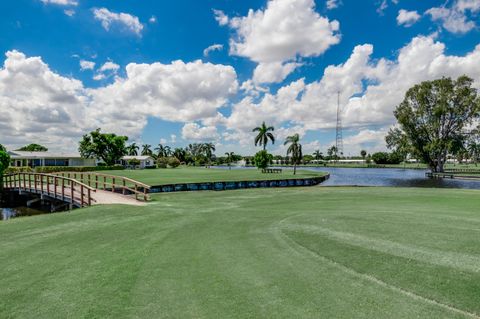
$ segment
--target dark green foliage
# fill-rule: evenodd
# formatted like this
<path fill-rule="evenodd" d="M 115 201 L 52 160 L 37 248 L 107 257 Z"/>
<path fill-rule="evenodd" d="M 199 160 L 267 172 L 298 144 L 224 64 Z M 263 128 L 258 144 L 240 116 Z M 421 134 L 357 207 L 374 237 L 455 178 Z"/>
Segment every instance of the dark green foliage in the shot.
<path fill-rule="evenodd" d="M 10 163 L 10 157 L 9 155 L 3 146 L 0 144 L 1 148 L 0 146 L 0 193 L 3 189 L 3 175 L 6 169 L 9 167 Z"/>
<path fill-rule="evenodd" d="M 402 159 L 401 155 L 395 152 L 391 153 L 383 152 L 379 152 L 372 154 L 371 158 L 375 163 L 376 164 L 399 164 L 402 160 Z"/>
<path fill-rule="evenodd" d="M 390 131 L 386 139 L 389 147 L 398 151 L 403 154 L 408 150 L 420 160 L 428 164 L 432 171 L 442 172 L 448 154 L 456 155 L 462 149 L 458 144 L 464 142 L 465 138 L 464 130 L 480 116 L 480 99 L 477 95 L 476 89 L 472 87 L 473 80 L 464 75 L 455 80 L 448 78 L 423 82 L 413 87 L 407 92 L 404 100 L 396 109 L 394 113 L 401 128 Z"/>
<path fill-rule="evenodd" d="M 302 146 L 299 142 L 300 139 L 299 134 L 295 134 L 287 137 L 284 143 L 284 145 L 289 145 L 288 149 L 287 150 L 287 156 L 291 154 L 291 162 L 294 166 L 294 176 L 296 173 L 296 167 L 300 162 L 302 158 L 303 154 L 302 153 Z"/>
<path fill-rule="evenodd" d="M 168 158 L 166 157 L 161 157 L 157 158 L 157 167 L 160 168 L 167 168 L 168 162 Z"/>
<path fill-rule="evenodd" d="M 116 134 L 108 133 L 101 133 L 100 128 L 88 134 L 84 135 L 82 140 L 80 142 L 79 151 L 82 156 L 88 158 L 97 158 L 102 160 L 109 166 L 113 165 L 128 153 L 125 144 L 128 139 L 126 136 L 117 136 Z"/>
<path fill-rule="evenodd" d="M 262 151 L 257 152 L 254 157 L 253 160 L 254 163 L 257 168 L 262 169 L 267 168 L 270 163 L 273 159 L 273 155 L 269 154 L 266 150 L 262 150 Z"/>
<path fill-rule="evenodd" d="M 181 165 L 180 160 L 175 157 L 171 157 L 169 158 L 168 159 L 168 166 L 172 168 L 176 168 Z"/>
<path fill-rule="evenodd" d="M 255 146 L 260 145 L 264 148 L 262 149 L 265 150 L 269 140 L 274 144 L 275 142 L 275 138 L 273 134 L 271 132 L 275 131 L 273 126 L 267 127 L 264 121 L 261 126 L 253 129 L 253 132 L 258 132 L 257 136 L 255 138 L 254 143 L 255 141 Z"/>
<path fill-rule="evenodd" d="M 22 147 L 16 150 L 18 151 L 22 151 L 37 152 L 45 152 L 49 149 L 44 146 L 37 144 L 32 143 L 32 144 L 27 145 Z"/>

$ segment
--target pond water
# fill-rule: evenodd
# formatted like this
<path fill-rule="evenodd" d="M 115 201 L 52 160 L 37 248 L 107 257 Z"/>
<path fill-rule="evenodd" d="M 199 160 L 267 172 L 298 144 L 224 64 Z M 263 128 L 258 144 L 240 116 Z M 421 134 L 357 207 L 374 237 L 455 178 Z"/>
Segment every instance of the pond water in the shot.
<path fill-rule="evenodd" d="M 322 167 L 299 167 L 298 169 L 306 170 L 321 171 L 330 173 L 330 179 L 320 185 L 323 186 L 378 186 L 401 187 L 419 187 L 442 188 L 480 189 L 480 180 L 476 181 L 455 179 L 430 179 L 425 176 L 427 170 L 419 169 L 383 168 L 344 168 Z M 243 167 L 232 167 L 235 169 L 257 169 L 251 167 L 247 168 Z M 293 169 L 290 167 L 281 167 L 284 169 Z M 218 167 L 221 168 L 228 168 L 226 167 Z"/>
<path fill-rule="evenodd" d="M 37 215 L 41 214 L 45 214 L 46 212 L 45 210 L 35 209 L 34 208 L 22 207 L 4 208 L 0 207 L 0 220 L 5 220 L 16 217 L 29 216 Z"/>

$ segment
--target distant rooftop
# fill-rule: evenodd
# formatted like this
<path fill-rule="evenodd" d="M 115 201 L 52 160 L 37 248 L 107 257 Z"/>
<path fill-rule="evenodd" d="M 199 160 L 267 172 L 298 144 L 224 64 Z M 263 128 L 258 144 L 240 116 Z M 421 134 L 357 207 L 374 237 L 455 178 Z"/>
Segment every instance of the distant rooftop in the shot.
<path fill-rule="evenodd" d="M 44 152 L 40 152 L 18 151 L 8 151 L 8 153 L 11 157 L 13 159 L 49 159 L 78 158 L 78 159 L 82 158 L 80 154 L 78 153 L 72 153 L 54 152 L 48 151 Z"/>

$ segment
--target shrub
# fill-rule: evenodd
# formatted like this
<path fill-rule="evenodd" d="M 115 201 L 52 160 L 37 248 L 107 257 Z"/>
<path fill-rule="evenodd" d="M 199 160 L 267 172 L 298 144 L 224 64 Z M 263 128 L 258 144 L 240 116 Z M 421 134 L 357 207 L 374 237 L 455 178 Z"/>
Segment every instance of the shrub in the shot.
<path fill-rule="evenodd" d="M 372 159 L 375 163 L 376 164 L 399 164 L 402 160 L 401 156 L 397 153 L 378 152 L 371 155 Z"/>
<path fill-rule="evenodd" d="M 157 159 L 157 167 L 160 168 L 167 168 L 168 163 L 168 159 L 165 157 L 161 157 Z"/>
<path fill-rule="evenodd" d="M 168 166 L 172 167 L 170 168 L 175 168 L 179 166 L 180 165 L 180 161 L 176 158 L 174 157 L 170 157 L 168 160 Z"/>
<path fill-rule="evenodd" d="M 8 174 L 23 172 L 33 172 L 33 169 L 31 167 L 27 166 L 22 166 L 20 167 L 8 167 L 5 171 L 5 172 L 3 173 Z"/>
<path fill-rule="evenodd" d="M 254 162 L 256 167 L 260 169 L 262 169 L 267 168 L 269 164 L 273 159 L 273 155 L 268 153 L 266 150 L 263 150 L 256 153 L 253 159 Z"/>

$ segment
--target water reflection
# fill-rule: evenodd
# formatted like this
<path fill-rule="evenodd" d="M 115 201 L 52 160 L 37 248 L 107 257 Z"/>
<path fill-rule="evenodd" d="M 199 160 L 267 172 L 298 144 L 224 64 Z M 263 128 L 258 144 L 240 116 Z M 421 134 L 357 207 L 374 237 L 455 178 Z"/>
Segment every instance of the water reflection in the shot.
<path fill-rule="evenodd" d="M 7 220 L 11 218 L 25 216 L 31 216 L 35 215 L 44 214 L 47 212 L 43 210 L 42 210 L 25 207 L 5 208 L 1 208 L 0 206 L 0 220 Z"/>

